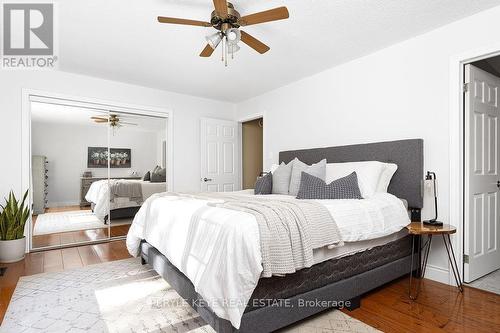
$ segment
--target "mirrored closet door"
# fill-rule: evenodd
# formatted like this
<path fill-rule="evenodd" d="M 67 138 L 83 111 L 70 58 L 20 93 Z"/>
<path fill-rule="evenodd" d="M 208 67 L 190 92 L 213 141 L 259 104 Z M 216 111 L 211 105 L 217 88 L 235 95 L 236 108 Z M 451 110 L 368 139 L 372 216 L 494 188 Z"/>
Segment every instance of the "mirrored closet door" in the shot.
<path fill-rule="evenodd" d="M 104 124 L 95 121 L 95 119 L 107 119 L 108 112 L 104 111 L 40 102 L 31 102 L 31 137 L 32 167 L 31 171 L 32 183 L 32 214 L 31 245 L 32 249 L 49 248 L 109 239 L 109 226 L 104 219 L 107 214 L 106 204 L 96 207 L 89 200 L 90 195 L 97 204 L 101 201 L 108 202 L 103 189 L 108 186 L 107 150 L 109 133 L 109 128 Z M 99 158 L 99 167 L 88 171 L 88 147 L 101 147 Z"/>
<path fill-rule="evenodd" d="M 105 241 L 126 236 L 134 217 L 146 199 L 155 193 L 167 191 L 167 118 L 158 117 L 57 103 L 31 101 L 32 194 L 33 210 L 31 230 L 31 246 L 33 250 L 47 249 L 78 244 Z"/>
<path fill-rule="evenodd" d="M 109 202 L 110 212 L 109 217 L 111 238 L 126 236 L 134 217 L 146 199 L 155 193 L 167 192 L 166 145 L 166 137 L 167 119 L 121 112 L 110 112 L 110 120 L 110 178 L 109 183 L 110 193 Z"/>

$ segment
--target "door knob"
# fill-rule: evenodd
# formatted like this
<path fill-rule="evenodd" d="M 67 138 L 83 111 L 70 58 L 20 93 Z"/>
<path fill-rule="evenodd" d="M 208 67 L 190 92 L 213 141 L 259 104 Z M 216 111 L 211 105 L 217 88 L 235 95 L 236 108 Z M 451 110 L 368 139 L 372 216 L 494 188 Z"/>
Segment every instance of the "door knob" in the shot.
<path fill-rule="evenodd" d="M 499 187 L 500 189 L 500 180 L 497 180 L 496 184 L 498 189 Z"/>
<path fill-rule="evenodd" d="M 204 177 L 206 178 L 203 178 L 204 183 L 205 182 L 212 181 L 212 179 L 208 178 Z"/>

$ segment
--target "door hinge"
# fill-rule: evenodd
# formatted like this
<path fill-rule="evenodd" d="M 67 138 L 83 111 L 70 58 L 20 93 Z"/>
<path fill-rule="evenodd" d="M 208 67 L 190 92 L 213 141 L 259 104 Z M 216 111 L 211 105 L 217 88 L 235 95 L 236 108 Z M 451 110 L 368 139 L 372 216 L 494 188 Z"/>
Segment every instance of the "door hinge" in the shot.
<path fill-rule="evenodd" d="M 469 264 L 469 255 L 465 255 L 464 253 L 463 257 L 463 261 L 465 264 Z"/>
<path fill-rule="evenodd" d="M 463 86 L 463 92 L 465 93 L 469 91 L 469 83 L 464 83 Z"/>

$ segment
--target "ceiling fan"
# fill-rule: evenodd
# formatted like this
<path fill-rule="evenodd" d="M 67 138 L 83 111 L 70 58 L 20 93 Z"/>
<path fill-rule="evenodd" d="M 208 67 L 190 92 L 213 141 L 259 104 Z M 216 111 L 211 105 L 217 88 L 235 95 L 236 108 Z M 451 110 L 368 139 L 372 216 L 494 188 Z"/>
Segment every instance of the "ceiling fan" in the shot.
<path fill-rule="evenodd" d="M 240 16 L 239 12 L 235 10 L 234 5 L 226 0 L 213 0 L 215 9 L 211 14 L 211 18 L 209 22 L 177 18 L 158 16 L 158 22 L 162 23 L 188 25 L 206 27 L 212 27 L 219 31 L 205 38 L 208 43 L 200 54 L 200 57 L 210 57 L 219 44 L 222 44 L 222 59 L 227 67 L 227 62 L 228 54 L 232 55 L 239 50 L 238 42 L 241 41 L 249 46 L 261 54 L 269 51 L 269 47 L 244 31 L 240 30 L 240 27 L 247 26 L 289 18 L 289 13 L 286 7 L 280 7 L 248 15 L 244 16 Z"/>
<path fill-rule="evenodd" d="M 129 125 L 136 126 L 139 124 L 127 122 L 122 121 L 116 114 L 110 114 L 108 118 L 104 117 L 100 117 L 94 116 L 91 117 L 92 120 L 97 123 L 109 123 L 109 126 L 113 128 L 118 128 L 123 126 L 124 125 Z"/>

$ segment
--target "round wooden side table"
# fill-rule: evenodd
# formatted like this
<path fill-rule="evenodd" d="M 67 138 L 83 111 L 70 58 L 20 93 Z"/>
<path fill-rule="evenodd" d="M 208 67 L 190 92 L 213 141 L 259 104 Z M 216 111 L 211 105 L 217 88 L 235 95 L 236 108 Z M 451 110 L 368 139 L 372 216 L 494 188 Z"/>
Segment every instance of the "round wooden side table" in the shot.
<path fill-rule="evenodd" d="M 425 225 L 421 222 L 412 222 L 406 227 L 412 236 L 411 270 L 409 285 L 409 298 L 413 300 L 417 299 L 420 289 L 421 279 L 424 277 L 433 236 L 436 235 L 441 235 L 448 255 L 448 259 L 450 263 L 459 292 L 463 292 L 462 282 L 450 238 L 450 235 L 456 233 L 456 229 L 453 225 L 445 224 L 439 226 Z M 419 256 L 419 269 L 417 272 L 419 280 L 415 295 L 412 295 L 412 284 L 415 250 L 417 249 L 418 253 L 423 250 L 423 257 Z M 427 242 L 422 246 L 422 240 L 423 236 L 427 236 Z M 418 247 L 414 244 L 417 238 Z"/>

